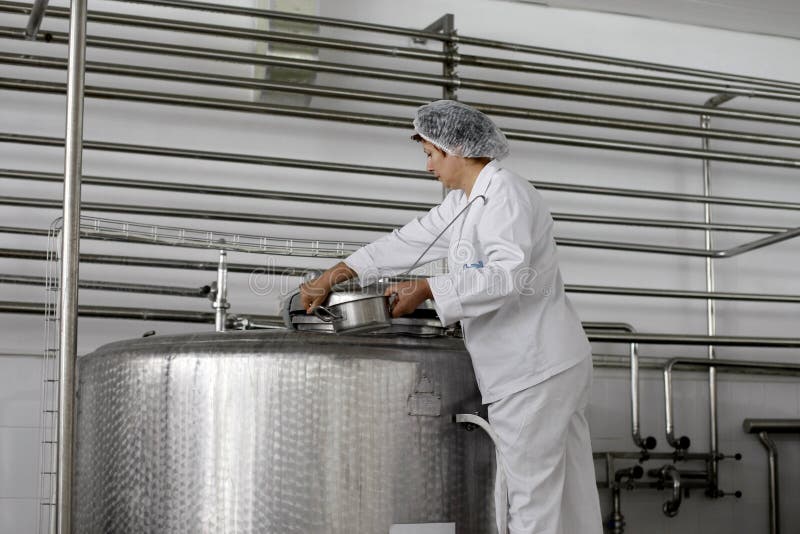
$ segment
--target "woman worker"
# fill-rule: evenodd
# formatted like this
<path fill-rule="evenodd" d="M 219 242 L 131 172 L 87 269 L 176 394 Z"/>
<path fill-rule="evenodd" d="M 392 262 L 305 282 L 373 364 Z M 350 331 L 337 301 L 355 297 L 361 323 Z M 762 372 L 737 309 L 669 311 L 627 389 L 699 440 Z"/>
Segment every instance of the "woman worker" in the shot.
<path fill-rule="evenodd" d="M 448 325 L 460 320 L 482 398 L 488 406 L 489 421 L 499 438 L 498 459 L 507 477 L 508 511 L 498 510 L 498 525 L 502 514 L 508 513 L 508 531 L 512 534 L 600 534 L 602 527 L 588 425 L 585 416 L 592 377 L 591 349 L 577 315 L 566 296 L 556 257 L 552 218 L 540 195 L 525 179 L 501 167 L 498 161 L 510 152 L 504 135 L 486 115 L 460 102 L 441 100 L 418 108 L 413 124 L 427 159 L 427 169 L 451 190 L 444 200 L 425 215 L 366 246 L 300 288 L 302 303 L 309 312 L 324 301 L 332 286 L 358 275 L 363 286 L 409 269 L 443 230 L 443 234 L 424 255 L 425 262 L 448 257 L 448 274 L 398 283 L 386 290 L 397 295 L 392 311 L 394 318 L 411 312 L 426 299 L 432 299 L 441 322 Z"/>

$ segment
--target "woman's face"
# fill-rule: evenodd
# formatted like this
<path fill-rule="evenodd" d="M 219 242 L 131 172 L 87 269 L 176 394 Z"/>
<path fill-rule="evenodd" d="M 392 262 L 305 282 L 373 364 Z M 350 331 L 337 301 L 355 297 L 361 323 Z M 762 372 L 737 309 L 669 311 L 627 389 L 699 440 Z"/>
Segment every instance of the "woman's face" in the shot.
<path fill-rule="evenodd" d="M 426 170 L 434 174 L 441 183 L 446 187 L 450 189 L 461 189 L 461 171 L 463 167 L 464 159 L 456 156 L 449 155 L 439 149 L 428 141 L 422 141 L 423 151 L 426 156 Z"/>

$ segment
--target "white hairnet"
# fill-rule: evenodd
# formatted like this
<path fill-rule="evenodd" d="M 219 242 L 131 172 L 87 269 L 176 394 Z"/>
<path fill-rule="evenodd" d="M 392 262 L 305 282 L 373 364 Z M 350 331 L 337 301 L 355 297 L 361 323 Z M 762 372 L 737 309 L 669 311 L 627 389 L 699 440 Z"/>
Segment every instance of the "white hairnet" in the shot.
<path fill-rule="evenodd" d="M 509 148 L 505 135 L 488 116 L 469 106 L 453 100 L 439 100 L 419 107 L 412 123 L 417 133 L 424 139 L 449 154 L 469 158 L 486 157 L 496 159 L 501 159 L 509 154 Z"/>

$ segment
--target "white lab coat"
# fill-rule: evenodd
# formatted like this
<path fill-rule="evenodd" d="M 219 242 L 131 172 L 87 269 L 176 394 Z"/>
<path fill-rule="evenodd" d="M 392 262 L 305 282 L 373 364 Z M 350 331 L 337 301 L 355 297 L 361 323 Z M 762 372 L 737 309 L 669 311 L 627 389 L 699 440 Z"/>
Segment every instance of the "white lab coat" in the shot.
<path fill-rule="evenodd" d="M 590 346 L 575 311 L 566 296 L 557 262 L 552 219 L 539 194 L 526 180 L 491 161 L 480 173 L 468 198 L 460 189 L 449 193 L 442 203 L 421 217 L 352 254 L 344 262 L 358 274 L 364 284 L 407 270 L 422 252 L 468 203 L 482 195 L 486 200 L 477 199 L 428 251 L 425 261 L 448 257 L 449 273 L 429 279 L 437 313 L 445 325 L 460 321 L 484 403 L 489 404 L 489 420 L 498 436 L 498 465 L 507 475 L 508 510 L 497 510 L 499 529 L 502 515 L 509 513 L 508 530 L 510 534 L 599 534 L 602 529 L 585 408 L 588 402 L 592 371 Z"/>
<path fill-rule="evenodd" d="M 397 274 L 408 269 L 437 235 L 471 200 L 483 194 L 485 202 L 478 198 L 425 255 L 425 262 L 448 257 L 449 273 L 429 279 L 436 310 L 443 323 L 448 325 L 460 320 L 484 403 L 491 403 L 541 382 L 575 365 L 588 356 L 591 350 L 577 315 L 566 297 L 557 261 L 552 219 L 539 194 L 525 179 L 501 167 L 493 160 L 479 174 L 468 199 L 460 189 L 450 192 L 440 205 L 401 228 L 360 249 L 345 260 L 366 285 L 380 277 Z"/>

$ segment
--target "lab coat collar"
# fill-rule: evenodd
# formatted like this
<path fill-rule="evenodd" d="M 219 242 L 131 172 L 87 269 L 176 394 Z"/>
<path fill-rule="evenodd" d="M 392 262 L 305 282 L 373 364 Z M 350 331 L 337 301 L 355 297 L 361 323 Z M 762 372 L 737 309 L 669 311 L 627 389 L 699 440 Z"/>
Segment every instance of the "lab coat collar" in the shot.
<path fill-rule="evenodd" d="M 499 169 L 499 163 L 497 160 L 493 159 L 482 169 L 473 185 L 472 189 L 468 198 L 468 202 L 471 201 L 479 195 L 485 195 L 491 182 L 493 176 Z"/>

